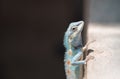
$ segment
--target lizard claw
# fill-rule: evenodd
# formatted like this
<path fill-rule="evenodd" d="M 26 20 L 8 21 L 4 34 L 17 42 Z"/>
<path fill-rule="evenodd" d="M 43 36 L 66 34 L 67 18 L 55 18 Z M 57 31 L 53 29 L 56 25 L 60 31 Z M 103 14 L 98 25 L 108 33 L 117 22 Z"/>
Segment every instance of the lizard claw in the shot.
<path fill-rule="evenodd" d="M 87 62 L 91 59 L 94 59 L 94 56 L 90 55 L 88 55 L 85 60 L 85 62 Z"/>

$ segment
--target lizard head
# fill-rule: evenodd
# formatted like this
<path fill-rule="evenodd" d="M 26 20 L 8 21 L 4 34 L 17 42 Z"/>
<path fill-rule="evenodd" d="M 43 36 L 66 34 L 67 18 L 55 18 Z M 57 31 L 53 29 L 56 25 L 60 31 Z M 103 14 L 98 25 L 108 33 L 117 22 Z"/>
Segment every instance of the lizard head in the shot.
<path fill-rule="evenodd" d="M 78 47 L 82 47 L 82 40 L 81 33 L 83 29 L 84 23 L 83 21 L 77 21 L 79 22 L 74 22 L 70 23 L 70 24 L 65 34 L 64 39 L 64 44 L 66 48 L 72 47 L 71 46 L 75 48 Z"/>

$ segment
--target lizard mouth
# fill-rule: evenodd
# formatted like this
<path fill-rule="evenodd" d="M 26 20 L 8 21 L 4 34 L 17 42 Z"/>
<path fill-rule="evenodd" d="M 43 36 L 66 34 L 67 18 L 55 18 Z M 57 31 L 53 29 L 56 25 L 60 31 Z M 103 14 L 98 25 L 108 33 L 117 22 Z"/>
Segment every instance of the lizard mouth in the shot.
<path fill-rule="evenodd" d="M 77 25 L 76 25 L 78 28 L 78 32 L 82 32 L 84 24 L 84 22 L 83 21 L 79 21 Z"/>

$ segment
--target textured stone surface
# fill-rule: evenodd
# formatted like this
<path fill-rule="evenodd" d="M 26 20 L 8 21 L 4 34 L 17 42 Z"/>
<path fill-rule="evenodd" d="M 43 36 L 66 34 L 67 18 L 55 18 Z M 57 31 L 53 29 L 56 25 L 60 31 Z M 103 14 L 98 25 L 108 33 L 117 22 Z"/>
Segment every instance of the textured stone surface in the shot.
<path fill-rule="evenodd" d="M 95 52 L 90 54 L 94 56 L 94 59 L 93 60 L 89 60 L 87 64 L 87 71 L 86 75 L 87 79 L 119 79 L 120 77 L 120 29 L 119 24 L 117 25 L 103 25 L 95 24 L 91 24 L 87 27 L 89 27 L 88 32 L 88 41 L 95 40 L 97 40 L 94 43 L 90 44 L 88 48 L 95 50 L 93 51 Z"/>

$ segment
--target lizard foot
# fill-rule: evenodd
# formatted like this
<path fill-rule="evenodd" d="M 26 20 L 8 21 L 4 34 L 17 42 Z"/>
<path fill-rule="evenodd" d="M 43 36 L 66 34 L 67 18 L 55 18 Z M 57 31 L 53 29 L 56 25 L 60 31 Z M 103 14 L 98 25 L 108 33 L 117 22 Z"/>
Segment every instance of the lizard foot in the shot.
<path fill-rule="evenodd" d="M 85 60 L 86 63 L 85 64 L 91 59 L 94 59 L 94 56 L 90 55 L 88 55 Z"/>

